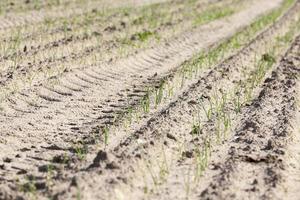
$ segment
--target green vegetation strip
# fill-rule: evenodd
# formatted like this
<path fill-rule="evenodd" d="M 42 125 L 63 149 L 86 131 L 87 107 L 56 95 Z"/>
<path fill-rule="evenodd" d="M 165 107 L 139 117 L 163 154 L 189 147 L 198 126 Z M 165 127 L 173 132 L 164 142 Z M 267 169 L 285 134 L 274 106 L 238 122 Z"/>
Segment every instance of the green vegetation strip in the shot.
<path fill-rule="evenodd" d="M 295 35 L 300 29 L 300 22 L 299 20 L 294 24 L 292 24 L 289 31 L 282 36 L 278 37 L 260 58 L 254 58 L 254 62 L 255 70 L 247 74 L 247 79 L 237 86 L 232 93 L 226 93 L 218 92 L 218 95 L 210 100 L 210 107 L 206 108 L 202 107 L 207 114 L 207 120 L 211 120 L 214 115 L 216 119 L 215 128 L 215 136 L 210 136 L 204 140 L 202 148 L 196 150 L 196 154 L 195 161 L 196 165 L 195 170 L 195 178 L 198 180 L 208 165 L 208 160 L 211 153 L 211 146 L 216 143 L 221 143 L 221 141 L 227 137 L 228 130 L 230 131 L 232 124 L 232 118 L 241 111 L 241 107 L 245 104 L 250 102 L 253 98 L 253 94 L 257 88 L 261 85 L 267 72 L 273 67 L 276 62 L 276 58 L 284 48 L 291 44 Z M 279 9 L 280 11 L 276 10 L 269 15 L 263 17 L 258 21 L 254 23 L 250 32 L 254 33 L 257 28 L 258 23 L 262 28 L 269 23 L 273 23 L 280 15 L 283 11 L 291 5 L 294 1 L 286 1 L 283 7 Z M 192 125 L 191 132 L 196 134 L 200 133 L 202 128 L 201 121 L 197 121 Z M 231 107 L 232 104 L 234 108 L 234 112 L 228 111 L 228 107 Z M 216 137 L 215 141 L 212 140 Z"/>
<path fill-rule="evenodd" d="M 278 36 L 274 42 L 266 46 L 266 49 L 261 53 L 259 57 L 254 56 L 252 59 L 254 68 L 253 70 L 248 70 L 241 83 L 236 85 L 236 87 L 225 91 L 221 91 L 217 88 L 213 88 L 212 95 L 208 100 L 207 104 L 203 103 L 203 99 L 199 97 L 196 109 L 193 113 L 195 114 L 193 122 L 190 129 L 193 139 L 198 138 L 197 141 L 203 141 L 193 151 L 194 158 L 193 167 L 194 171 L 192 177 L 194 179 L 189 179 L 188 183 L 183 183 L 190 188 L 192 181 L 197 188 L 197 184 L 206 168 L 207 168 L 212 151 L 212 147 L 220 143 L 228 137 L 228 133 L 232 131 L 233 121 L 241 111 L 241 107 L 253 100 L 253 93 L 258 91 L 266 75 L 272 68 L 276 62 L 277 59 L 292 42 L 294 37 L 300 30 L 300 19 L 295 23 L 291 24 L 288 31 L 284 35 Z M 155 174 L 150 177 L 159 177 L 159 181 L 153 180 L 154 188 L 167 181 L 166 177 L 169 173 L 169 167 L 167 167 L 162 176 L 161 169 Z M 203 135 L 203 130 L 205 126 L 213 134 Z M 200 119 L 199 114 L 201 111 L 205 113 L 206 119 Z M 170 166 L 162 156 L 163 163 L 165 166 Z M 253 24 L 260 23 L 259 20 Z M 153 170 L 148 169 L 151 174 Z M 212 122 L 214 127 L 211 129 Z M 190 78 L 190 76 L 185 76 L 186 78 Z M 187 200 L 189 195 L 187 191 Z M 184 151 L 180 148 L 180 152 Z M 178 154 L 182 157 L 182 153 Z M 169 163 L 173 163 L 172 159 Z M 273 16 L 272 13 L 268 16 Z M 189 146 L 190 142 L 186 145 Z M 265 18 L 264 16 L 260 20 Z"/>
<path fill-rule="evenodd" d="M 209 9 L 204 11 L 204 12 L 197 16 L 195 20 L 194 19 L 194 24 L 197 25 L 201 25 L 206 23 L 209 21 L 217 20 L 218 19 L 231 15 L 236 12 L 237 8 L 234 9 L 233 7 L 216 7 Z"/>
<path fill-rule="evenodd" d="M 132 25 L 142 23 L 149 23 L 151 28 L 155 28 L 131 33 L 124 36 L 118 34 L 115 39 L 120 42 L 117 47 L 117 51 L 121 57 L 123 56 L 127 56 L 134 50 L 140 48 L 146 48 L 150 46 L 149 40 L 151 39 L 156 43 L 158 43 L 164 32 L 162 31 L 157 31 L 162 25 L 168 22 L 172 22 L 172 18 L 169 14 L 169 8 L 164 10 L 160 9 L 161 4 L 154 4 L 140 9 L 145 11 L 137 18 L 131 20 Z M 20 32 L 17 31 L 13 37 L 13 42 L 9 43 L 3 42 L 5 43 L 0 44 L 0 49 L 3 55 L 8 55 L 12 54 L 22 47 L 22 43 L 23 39 Z M 2 89 L 2 94 L 0 94 L 0 102 L 7 98 L 12 92 L 12 90 L 18 90 L 18 86 L 14 85 L 12 86 L 10 85 Z M 15 55 L 11 60 L 12 65 L 10 70 L 15 72 L 15 67 L 20 63 L 22 58 L 16 53 Z M 68 32 L 69 23 L 63 23 L 66 36 L 73 33 L 74 30 Z M 220 12 L 215 8 L 220 8 L 220 5 L 213 5 L 215 4 L 209 6 L 209 10 L 211 10 L 213 15 L 214 12 Z M 87 37 L 95 37 L 98 35 L 88 29 L 86 30 Z M 93 56 L 91 55 L 84 58 L 84 61 L 95 59 L 95 63 L 99 56 Z M 196 14 L 204 17 L 207 24 L 210 20 L 214 20 L 214 18 L 205 17 L 206 14 L 202 15 L 198 13 Z M 32 82 L 31 76 L 32 78 L 36 75 L 33 72 L 33 75 L 29 74 L 29 76 L 23 80 Z M 99 41 L 92 47 L 95 48 L 101 47 L 104 45 Z M 229 6 L 233 6 L 232 2 L 240 2 L 240 0 L 235 0 L 233 1 L 229 1 Z M 92 17 L 96 13 L 101 14 L 101 11 L 95 11 L 95 13 L 90 13 Z M 128 8 L 122 8 L 124 13 L 128 12 Z M 56 75 L 60 73 L 60 72 L 65 70 L 58 70 L 58 72 L 51 75 Z M 88 17 L 87 20 L 88 21 L 93 19 Z M 55 51 L 52 57 L 56 56 Z M 168 16 L 164 16 L 167 14 L 168 12 Z M 116 49 L 110 50 L 112 51 Z M 33 57 L 36 58 L 37 56 Z"/>
<path fill-rule="evenodd" d="M 264 15 L 257 20 L 248 27 L 242 31 L 236 34 L 228 40 L 221 44 L 217 47 L 210 51 L 201 53 L 193 59 L 185 64 L 182 68 L 182 73 L 190 73 L 198 69 L 204 65 L 209 67 L 219 62 L 230 52 L 234 52 L 238 49 L 245 44 L 258 33 L 266 27 L 274 23 L 287 9 L 291 7 L 295 1 L 293 0 L 285 0 L 282 6 L 279 8 L 266 15 Z"/>
<path fill-rule="evenodd" d="M 146 94 L 137 106 L 128 106 L 127 110 L 119 116 L 115 117 L 116 122 L 125 117 L 124 124 L 127 127 L 134 122 L 133 117 L 138 122 L 142 114 L 146 114 L 150 113 L 151 109 L 155 109 L 162 103 L 173 98 L 175 91 L 183 87 L 188 79 L 197 78 L 199 75 L 200 71 L 211 67 L 219 63 L 231 54 L 238 51 L 238 50 L 252 39 L 261 31 L 273 23 L 286 11 L 292 6 L 295 1 L 293 0 L 285 0 L 281 7 L 272 11 L 268 14 L 264 15 L 251 24 L 251 25 L 239 32 L 229 39 L 210 51 L 201 53 L 194 58 L 187 62 L 168 80 L 168 78 L 163 79 L 158 86 L 146 88 Z M 263 63 L 259 69 L 258 76 L 254 79 L 261 79 L 264 70 L 273 64 L 272 53 L 269 56 L 264 58 L 266 62 L 263 60 L 259 61 Z M 235 99 L 236 106 L 236 110 L 240 110 L 240 108 L 245 102 L 241 99 Z M 293 34 L 290 32 L 284 36 L 285 40 L 281 38 L 280 40 L 289 41 L 289 40 Z M 206 110 L 208 118 L 212 116 L 212 108 Z M 224 118 L 224 123 L 227 123 L 226 127 L 228 127 L 228 116 Z M 193 132 L 197 132 L 197 128 L 198 124 L 195 124 Z M 107 138 L 107 126 L 103 132 Z M 175 84 L 179 81 L 179 84 Z"/>
<path fill-rule="evenodd" d="M 213 4 L 207 7 L 209 12 L 205 11 L 205 14 L 199 13 L 199 9 L 193 7 L 190 10 L 189 4 L 183 2 L 183 9 L 178 13 L 174 10 L 170 12 L 170 7 L 169 3 L 160 3 L 154 4 L 139 8 L 128 7 L 122 8 L 117 8 L 102 10 L 104 9 L 95 9 L 91 12 L 83 13 L 85 14 L 66 18 L 47 18 L 39 25 L 35 26 L 35 30 L 40 29 L 50 30 L 56 27 L 60 27 L 60 29 L 64 30 L 67 34 L 84 29 L 86 33 L 93 34 L 91 26 L 93 26 L 93 28 L 95 24 L 101 24 L 106 22 L 115 16 L 119 16 L 126 19 L 127 17 L 129 20 L 127 25 L 126 23 L 126 27 L 146 25 L 149 26 L 149 29 L 154 29 L 162 25 L 174 22 L 178 15 L 183 16 L 190 18 L 204 18 L 202 23 L 207 22 L 214 19 L 207 15 L 217 15 L 221 7 L 219 4 Z M 12 31 L 12 39 L 17 38 L 18 32 L 22 32 L 27 33 L 26 29 L 31 27 L 30 26 L 24 27 L 16 28 L 20 30 Z M 241 0 L 235 0 L 228 6 L 232 6 Z M 176 8 L 182 5 L 178 3 L 172 6 Z M 222 9 L 226 9 L 226 7 Z M 72 29 L 72 31 L 68 30 Z"/>

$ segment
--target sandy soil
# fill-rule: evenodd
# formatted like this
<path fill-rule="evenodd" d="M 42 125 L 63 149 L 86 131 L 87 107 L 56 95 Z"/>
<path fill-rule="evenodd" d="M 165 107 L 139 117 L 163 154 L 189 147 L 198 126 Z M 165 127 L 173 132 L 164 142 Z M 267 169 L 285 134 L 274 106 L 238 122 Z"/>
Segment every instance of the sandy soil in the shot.
<path fill-rule="evenodd" d="M 299 113 L 300 37 L 300 1 L 268 0 L 178 1 L 115 1 L 112 5 L 105 1 L 90 0 L 84 7 L 79 1 L 65 1 L 58 5 L 41 4 L 39 10 L 29 5 L 11 5 L 5 14 L 0 16 L 0 40 L 5 44 L 1 46 L 0 95 L 0 199 L 297 199 L 300 185 Z M 195 23 L 198 15 L 205 19 L 201 24 Z M 92 15 L 99 7 L 107 12 Z M 15 38 L 8 35 L 16 30 L 21 30 Z M 70 22 L 66 28 L 62 23 L 69 18 Z M 53 20 L 51 27 L 45 19 Z M 205 14 L 206 10 L 216 14 Z"/>

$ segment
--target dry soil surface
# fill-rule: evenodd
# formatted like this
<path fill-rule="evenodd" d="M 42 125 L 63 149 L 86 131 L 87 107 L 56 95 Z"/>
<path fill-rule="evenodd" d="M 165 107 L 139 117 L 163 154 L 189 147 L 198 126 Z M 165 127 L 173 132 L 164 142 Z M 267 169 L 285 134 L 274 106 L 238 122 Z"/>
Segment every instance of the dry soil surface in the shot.
<path fill-rule="evenodd" d="M 1 2 L 0 31 L 0 142 L 0 199 L 240 199 L 298 199 L 300 184 L 300 115 L 299 111 L 300 101 L 300 0 L 201 0 L 195 1 L 173 0 L 141 0 L 115 1 L 89 0 L 85 2 L 74 0 L 52 1 Z"/>

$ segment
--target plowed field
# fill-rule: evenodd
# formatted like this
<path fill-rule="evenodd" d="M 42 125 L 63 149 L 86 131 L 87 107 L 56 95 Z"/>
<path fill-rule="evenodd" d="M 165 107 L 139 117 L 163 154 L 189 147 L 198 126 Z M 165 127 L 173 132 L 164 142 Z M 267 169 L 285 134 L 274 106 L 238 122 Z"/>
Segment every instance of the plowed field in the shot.
<path fill-rule="evenodd" d="M 0 4 L 0 200 L 20 199 L 87 200 L 109 199 L 113 200 L 156 199 L 299 199 L 300 193 L 300 37 L 300 0 L 69 0 L 2 0 Z"/>

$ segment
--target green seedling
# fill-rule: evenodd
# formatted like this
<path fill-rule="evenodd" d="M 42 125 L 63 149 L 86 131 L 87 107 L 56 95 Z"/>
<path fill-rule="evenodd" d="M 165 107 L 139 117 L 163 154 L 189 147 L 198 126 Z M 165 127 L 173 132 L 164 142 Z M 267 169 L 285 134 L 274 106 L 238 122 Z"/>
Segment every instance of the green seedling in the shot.
<path fill-rule="evenodd" d="M 224 132 L 224 136 L 226 136 L 226 135 L 229 130 L 231 126 L 231 119 L 229 113 L 228 114 L 224 114 L 223 116 L 223 120 Z"/>
<path fill-rule="evenodd" d="M 127 113 L 126 111 L 127 114 L 127 118 L 130 125 L 132 123 L 133 113 L 133 106 L 132 108 L 131 106 L 127 108 Z"/>
<path fill-rule="evenodd" d="M 149 90 L 143 98 L 141 102 L 141 103 L 144 113 L 149 113 L 150 111 L 150 93 Z"/>
<path fill-rule="evenodd" d="M 201 125 L 199 121 L 198 123 L 194 123 L 192 126 L 192 133 L 191 131 L 192 135 L 197 135 L 201 134 L 201 130 L 202 132 L 201 127 Z"/>
<path fill-rule="evenodd" d="M 35 185 L 35 181 L 34 178 L 28 177 L 27 175 L 27 182 L 22 185 L 20 189 L 21 189 L 22 192 L 27 193 L 32 197 L 30 198 L 36 200 L 37 198 L 37 189 Z"/>
<path fill-rule="evenodd" d="M 150 31 L 144 31 L 142 32 L 137 33 L 133 36 L 136 37 L 137 37 L 138 40 L 142 42 L 144 42 L 154 35 L 154 33 Z"/>
<path fill-rule="evenodd" d="M 168 96 L 169 98 L 173 96 L 174 94 L 174 87 L 169 85 L 168 90 Z"/>
<path fill-rule="evenodd" d="M 216 129 L 217 141 L 218 144 L 222 143 L 221 142 L 221 132 L 222 134 L 221 123 L 222 118 L 219 114 L 217 117 Z"/>
<path fill-rule="evenodd" d="M 109 133 L 109 128 L 106 126 L 105 126 L 102 131 L 104 137 L 104 141 L 105 147 L 108 145 Z"/>
<path fill-rule="evenodd" d="M 161 102 L 163 98 L 164 84 L 164 82 L 161 82 L 158 89 L 155 91 L 155 105 L 156 109 L 157 107 Z"/>
<path fill-rule="evenodd" d="M 204 102 L 202 98 L 200 98 L 199 101 L 200 105 L 205 113 L 206 116 L 208 121 L 212 118 L 213 108 L 213 107 L 212 103 L 210 99 L 208 99 L 209 103 L 209 108 L 206 108 L 204 104 Z"/>
<path fill-rule="evenodd" d="M 48 165 L 47 168 L 47 176 L 46 181 L 48 189 L 53 183 L 52 176 L 53 178 L 54 172 L 54 166 L 52 165 Z"/>
<path fill-rule="evenodd" d="M 239 88 L 239 86 L 235 88 L 235 90 L 233 100 L 234 105 L 236 114 L 241 112 L 241 92 Z"/>
<path fill-rule="evenodd" d="M 81 200 L 82 198 L 81 190 L 79 186 L 77 186 L 76 199 L 77 200 Z"/>
<path fill-rule="evenodd" d="M 76 155 L 80 160 L 84 160 L 87 153 L 87 148 L 86 146 L 81 144 L 82 143 L 78 143 L 75 147 L 74 150 Z"/>
<path fill-rule="evenodd" d="M 208 164 L 208 160 L 211 153 L 211 144 L 210 140 L 205 139 L 204 143 L 204 147 L 203 147 L 201 152 L 200 149 L 197 149 L 195 153 L 196 157 L 195 155 L 196 170 L 195 179 L 197 181 L 202 175 L 205 169 L 207 168 Z"/>

